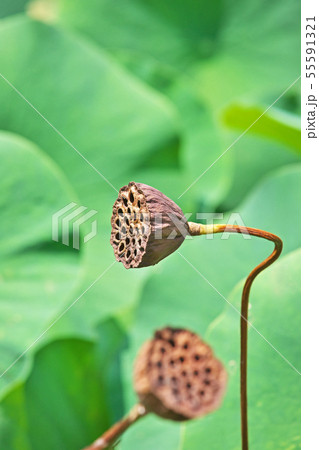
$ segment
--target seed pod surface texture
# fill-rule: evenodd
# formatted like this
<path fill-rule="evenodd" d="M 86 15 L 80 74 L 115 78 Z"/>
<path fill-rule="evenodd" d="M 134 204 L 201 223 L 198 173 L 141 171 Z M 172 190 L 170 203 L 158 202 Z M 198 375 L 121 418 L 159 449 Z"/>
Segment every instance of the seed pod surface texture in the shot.
<path fill-rule="evenodd" d="M 181 245 L 189 231 L 187 220 L 182 211 L 173 201 L 156 189 L 141 183 L 130 182 L 127 186 L 121 187 L 118 197 L 113 206 L 113 212 L 111 220 L 112 229 L 111 234 L 111 243 L 117 260 L 123 263 L 126 268 L 144 267 L 157 264 L 161 260 L 173 252 Z"/>
<path fill-rule="evenodd" d="M 196 334 L 184 329 L 168 328 L 156 332 L 154 338 L 146 342 L 142 348 L 135 362 L 134 377 L 134 387 L 140 401 L 148 411 L 153 412 L 164 418 L 181 421 L 198 417 L 213 411 L 219 407 L 226 387 L 227 375 L 222 363 L 215 357 L 210 347 L 199 338 Z"/>

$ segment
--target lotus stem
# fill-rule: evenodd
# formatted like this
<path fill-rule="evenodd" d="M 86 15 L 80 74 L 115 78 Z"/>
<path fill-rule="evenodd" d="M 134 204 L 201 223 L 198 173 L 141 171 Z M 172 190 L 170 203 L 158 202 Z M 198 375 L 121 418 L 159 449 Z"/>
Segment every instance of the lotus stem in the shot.
<path fill-rule="evenodd" d="M 248 432 L 247 394 L 247 344 L 248 338 L 247 334 L 248 328 L 248 316 L 249 296 L 252 284 L 257 275 L 272 264 L 281 254 L 283 245 L 282 240 L 277 236 L 271 233 L 259 229 L 241 226 L 224 224 L 209 224 L 207 225 L 189 222 L 190 235 L 195 236 L 226 232 L 229 233 L 236 233 L 250 235 L 262 238 L 270 241 L 274 243 L 274 250 L 269 256 L 251 271 L 247 278 L 243 288 L 241 302 L 240 337 L 240 388 L 241 410 L 241 424 L 242 446 L 242 450 L 248 450 L 249 445 Z"/>
<path fill-rule="evenodd" d="M 84 448 L 83 450 L 100 450 L 110 448 L 127 429 L 139 419 L 147 414 L 147 412 L 144 406 L 140 404 L 136 404 L 131 410 L 127 416 L 120 420 L 112 426 L 96 440 L 89 446 Z"/>

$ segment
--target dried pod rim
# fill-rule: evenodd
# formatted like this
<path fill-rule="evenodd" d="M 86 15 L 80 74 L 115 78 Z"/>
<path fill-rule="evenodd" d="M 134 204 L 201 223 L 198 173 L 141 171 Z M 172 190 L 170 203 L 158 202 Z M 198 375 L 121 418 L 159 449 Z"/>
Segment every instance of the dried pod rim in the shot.
<path fill-rule="evenodd" d="M 139 188 L 135 182 L 130 182 L 127 186 L 123 186 L 119 191 L 118 197 L 113 206 L 113 211 L 111 221 L 112 228 L 110 241 L 113 248 L 116 259 L 120 262 L 127 268 L 134 268 L 139 266 L 145 253 L 148 240 L 151 232 L 150 221 L 150 214 L 146 199 L 142 189 Z"/>

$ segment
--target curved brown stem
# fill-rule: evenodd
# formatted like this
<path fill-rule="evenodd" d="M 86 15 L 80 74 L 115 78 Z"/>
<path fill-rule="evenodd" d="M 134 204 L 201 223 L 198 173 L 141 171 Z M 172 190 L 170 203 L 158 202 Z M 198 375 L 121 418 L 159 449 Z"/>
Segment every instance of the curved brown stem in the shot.
<path fill-rule="evenodd" d="M 241 304 L 241 317 L 240 326 L 241 330 L 240 347 L 240 386 L 241 408 L 241 423 L 242 445 L 242 450 L 248 450 L 248 427 L 247 404 L 247 341 L 248 319 L 249 293 L 253 282 L 257 275 L 272 264 L 280 255 L 282 250 L 283 244 L 279 237 L 269 232 L 254 228 L 234 225 L 206 225 L 189 222 L 190 235 L 194 236 L 207 234 L 227 232 L 245 234 L 254 236 L 266 239 L 274 243 L 274 249 L 270 256 L 253 269 L 247 277 L 242 293 Z"/>
<path fill-rule="evenodd" d="M 122 419 L 116 423 L 110 428 L 100 437 L 96 440 L 90 445 L 82 450 L 100 450 L 108 448 L 117 441 L 118 438 L 134 423 L 139 419 L 147 414 L 147 412 L 144 406 L 140 404 L 136 404 L 132 409 L 127 416 Z"/>

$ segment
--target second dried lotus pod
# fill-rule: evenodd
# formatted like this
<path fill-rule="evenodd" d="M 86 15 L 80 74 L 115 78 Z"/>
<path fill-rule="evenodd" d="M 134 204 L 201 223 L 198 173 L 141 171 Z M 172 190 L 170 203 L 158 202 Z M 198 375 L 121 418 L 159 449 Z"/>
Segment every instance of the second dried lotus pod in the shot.
<path fill-rule="evenodd" d="M 221 362 L 215 357 L 211 348 L 201 340 L 199 336 L 186 329 L 166 327 L 157 331 L 152 339 L 145 342 L 140 351 L 135 361 L 134 378 L 134 388 L 139 398 L 139 403 L 133 406 L 129 413 L 113 425 L 89 446 L 83 450 L 100 450 L 113 447 L 121 436 L 130 426 L 149 413 L 154 413 L 164 418 L 177 421 L 182 421 L 196 418 L 216 410 L 220 405 L 226 388 L 227 374 Z M 165 443 L 162 443 L 161 447 L 165 448 Z"/>
<path fill-rule="evenodd" d="M 156 264 L 174 251 L 181 245 L 189 231 L 188 223 L 181 209 L 170 199 L 158 190 L 150 186 L 140 183 L 130 182 L 127 186 L 121 187 L 118 197 L 113 206 L 113 212 L 111 220 L 112 229 L 111 236 L 111 243 L 117 260 L 123 263 L 126 268 L 144 267 Z"/>
<path fill-rule="evenodd" d="M 164 418 L 180 421 L 191 419 L 202 416 L 215 410 L 219 407 L 226 387 L 227 375 L 222 363 L 215 357 L 211 348 L 199 338 L 196 334 L 185 329 L 179 329 L 167 327 L 156 332 L 154 338 L 143 345 L 135 362 L 134 381 L 134 388 L 139 397 L 141 403 L 148 412 L 152 412 Z"/>

